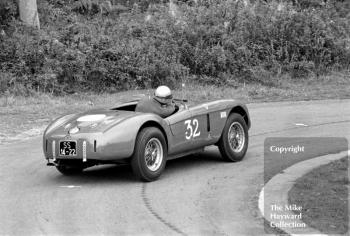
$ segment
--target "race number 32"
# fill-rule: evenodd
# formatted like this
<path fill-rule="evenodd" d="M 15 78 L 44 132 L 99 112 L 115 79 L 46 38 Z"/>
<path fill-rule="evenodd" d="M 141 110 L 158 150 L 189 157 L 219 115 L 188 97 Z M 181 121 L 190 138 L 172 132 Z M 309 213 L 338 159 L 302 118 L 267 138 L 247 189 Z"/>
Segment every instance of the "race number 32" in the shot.
<path fill-rule="evenodd" d="M 195 137 L 200 136 L 200 131 L 198 131 L 198 129 L 199 123 L 197 119 L 192 119 L 194 120 L 187 120 L 184 122 L 186 126 L 186 130 L 185 135 L 186 139 L 190 139 Z"/>

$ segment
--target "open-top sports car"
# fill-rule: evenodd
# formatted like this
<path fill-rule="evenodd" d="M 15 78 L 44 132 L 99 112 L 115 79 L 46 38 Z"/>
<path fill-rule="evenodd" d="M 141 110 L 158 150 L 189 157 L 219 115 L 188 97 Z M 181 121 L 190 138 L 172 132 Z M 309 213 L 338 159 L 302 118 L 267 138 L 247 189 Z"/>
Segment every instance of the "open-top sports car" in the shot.
<path fill-rule="evenodd" d="M 186 100 L 177 99 L 175 113 L 164 119 L 153 113 L 134 112 L 139 99 L 135 99 L 108 109 L 96 109 L 82 113 L 66 115 L 55 120 L 46 129 L 43 136 L 43 150 L 49 166 L 55 166 L 62 173 L 67 175 L 79 173 L 84 169 L 98 164 L 125 163 L 130 163 L 136 176 L 145 181 L 152 181 L 158 178 L 164 169 L 167 160 L 184 156 L 201 151 L 208 145 L 217 145 L 224 160 L 231 161 L 239 161 L 243 159 L 248 147 L 248 130 L 251 124 L 247 107 L 243 104 L 235 100 L 221 100 L 205 103 L 191 107 L 187 107 Z"/>

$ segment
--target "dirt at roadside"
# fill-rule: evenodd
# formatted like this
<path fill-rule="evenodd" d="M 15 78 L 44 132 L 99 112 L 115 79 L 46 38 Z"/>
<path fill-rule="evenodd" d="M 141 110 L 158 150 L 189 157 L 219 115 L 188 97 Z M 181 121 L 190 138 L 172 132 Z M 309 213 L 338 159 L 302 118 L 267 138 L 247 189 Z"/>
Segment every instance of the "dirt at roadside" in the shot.
<path fill-rule="evenodd" d="M 22 132 L 17 132 L 17 134 L 13 135 L 6 134 L 2 133 L 0 133 L 0 145 L 19 141 L 27 139 L 33 137 L 37 136 L 42 135 L 46 127 L 46 125 L 45 125 L 38 127 L 29 129 Z"/>
<path fill-rule="evenodd" d="M 0 97 L 0 145 L 21 140 L 42 134 L 48 124 L 56 118 L 65 114 L 85 111 L 93 108 L 106 107 L 110 107 L 118 102 L 125 101 L 138 95 L 143 95 L 152 94 L 153 89 L 146 90 L 133 90 L 112 94 L 74 94 L 65 96 L 57 97 L 47 94 L 36 94 L 30 97 L 18 97 L 14 96 Z M 244 85 L 236 88 L 228 87 L 219 87 L 206 85 L 190 84 L 180 90 L 174 90 L 174 97 L 185 98 L 189 100 L 189 105 L 197 104 L 220 99 L 236 99 L 245 103 L 258 102 L 293 101 L 328 99 L 340 99 L 349 98 L 350 81 L 347 75 L 333 75 L 322 78 L 311 78 L 300 81 L 287 81 L 281 80 L 279 86 L 275 87 L 269 87 L 258 84 Z"/>

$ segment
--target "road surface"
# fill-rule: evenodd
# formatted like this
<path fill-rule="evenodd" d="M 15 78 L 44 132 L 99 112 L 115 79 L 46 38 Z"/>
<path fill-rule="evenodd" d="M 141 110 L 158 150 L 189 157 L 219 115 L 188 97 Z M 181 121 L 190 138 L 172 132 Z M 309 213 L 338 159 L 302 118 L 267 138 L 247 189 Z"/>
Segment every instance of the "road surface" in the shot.
<path fill-rule="evenodd" d="M 89 168 L 82 175 L 71 177 L 63 176 L 52 167 L 47 167 L 42 153 L 40 137 L 15 143 L 0 146 L 0 234 L 19 235 L 137 235 L 260 235 L 264 234 L 263 222 L 257 206 L 258 195 L 263 183 L 263 145 L 266 137 L 345 137 L 350 141 L 350 100 L 330 100 L 328 101 L 293 102 L 251 104 L 248 106 L 251 114 L 252 124 L 249 148 L 244 160 L 237 163 L 227 163 L 220 160 L 220 156 L 216 147 L 209 147 L 202 153 L 168 162 L 164 173 L 158 181 L 150 183 L 141 183 L 134 178 L 130 167 L 111 165 Z M 331 142 L 325 149 L 334 149 Z"/>

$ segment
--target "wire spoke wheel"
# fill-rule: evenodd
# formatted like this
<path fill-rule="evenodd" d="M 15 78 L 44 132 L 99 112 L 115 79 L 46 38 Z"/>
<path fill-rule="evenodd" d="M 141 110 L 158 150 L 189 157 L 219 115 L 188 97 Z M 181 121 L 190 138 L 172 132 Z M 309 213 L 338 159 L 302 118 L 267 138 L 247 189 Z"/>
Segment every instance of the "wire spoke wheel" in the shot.
<path fill-rule="evenodd" d="M 244 119 L 241 115 L 236 113 L 232 113 L 228 118 L 224 127 L 222 135 L 217 145 L 218 145 L 221 155 L 225 161 L 241 161 L 244 157 L 248 147 L 249 138 L 248 133 L 248 128 L 247 124 Z"/>
<path fill-rule="evenodd" d="M 242 126 L 239 122 L 233 122 L 230 127 L 228 133 L 228 139 L 230 146 L 231 150 L 235 152 L 239 152 L 243 149 L 245 141 L 245 135 L 244 130 Z"/>
<path fill-rule="evenodd" d="M 163 160 L 163 150 L 162 145 L 159 139 L 155 138 L 152 138 L 147 142 L 145 150 L 145 155 L 144 155 L 147 168 L 152 171 L 157 171 L 161 165 L 161 164 Z"/>
<path fill-rule="evenodd" d="M 134 174 L 140 179 L 144 181 L 153 181 L 159 178 L 165 167 L 166 162 L 167 158 L 167 144 L 164 136 L 162 132 L 158 128 L 154 127 L 146 127 L 141 130 L 137 136 L 134 153 L 131 159 L 131 164 Z"/>

